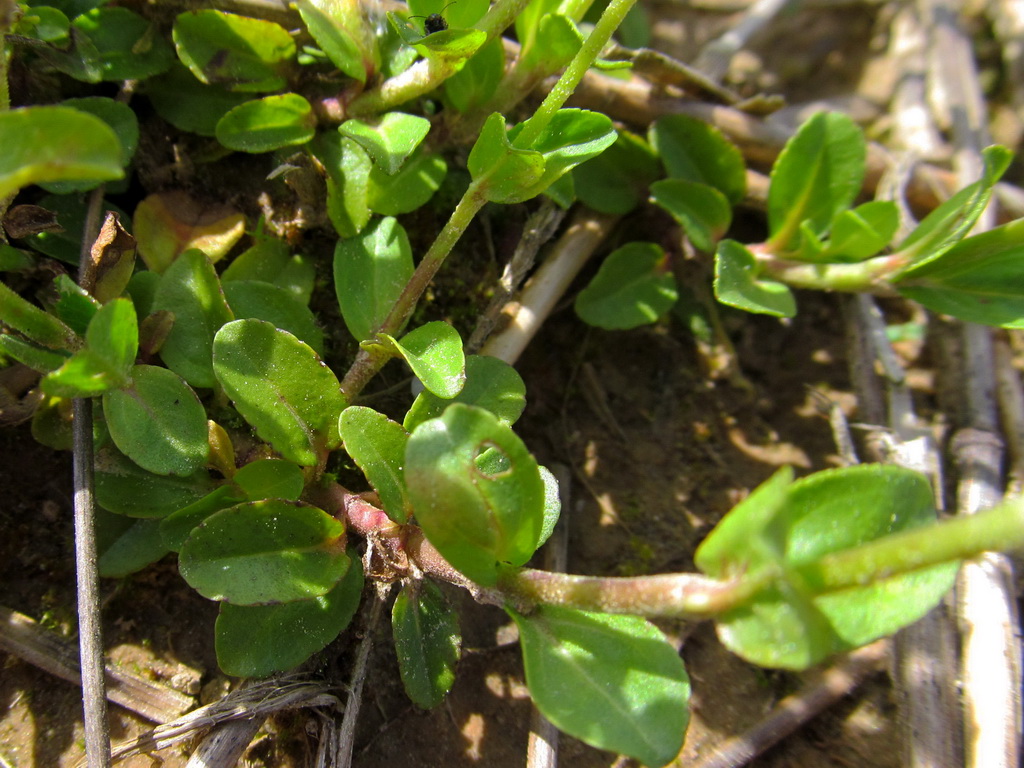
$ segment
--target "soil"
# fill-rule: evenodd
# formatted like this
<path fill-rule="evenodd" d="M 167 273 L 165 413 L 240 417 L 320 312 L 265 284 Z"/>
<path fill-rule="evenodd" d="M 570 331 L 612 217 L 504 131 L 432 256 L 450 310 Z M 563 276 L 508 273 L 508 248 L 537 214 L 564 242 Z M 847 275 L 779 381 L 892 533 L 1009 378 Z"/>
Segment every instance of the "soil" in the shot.
<path fill-rule="evenodd" d="M 830 429 L 813 392 L 825 395 L 856 414 L 847 376 L 840 304 L 831 297 L 799 294 L 800 313 L 791 322 L 722 311 L 733 348 L 728 361 L 739 376 L 713 379 L 688 327 L 677 318 L 626 333 L 588 329 L 575 317 L 569 302 L 553 315 L 519 363 L 530 401 L 517 429 L 543 465 L 567 465 L 573 478 L 568 511 L 570 573 L 626 575 L 693 570 L 693 550 L 724 513 L 781 466 L 793 465 L 801 475 L 839 464 Z M 524 765 L 530 707 L 517 648 L 507 615 L 452 591 L 460 609 L 465 648 L 454 689 L 444 704 L 427 713 L 412 706 L 401 689 L 386 620 L 378 627 L 354 753 L 357 768 L 508 767 Z M 5 496 L 0 508 L 0 604 L 23 613 L 71 640 L 76 636 L 69 454 L 42 448 L 24 425 L 0 431 L 0 475 Z M 102 583 L 107 652 L 126 668 L 210 698 L 230 684 L 217 670 L 212 641 L 216 607 L 186 587 L 171 557 L 126 579 Z M 848 94 L 857 87 L 886 20 L 884 6 L 823 6 L 787 17 L 744 59 L 751 68 L 730 74 L 736 87 L 782 91 L 795 100 Z M 680 766 L 758 722 L 774 703 L 798 686 L 802 676 L 753 668 L 722 648 L 710 624 L 660 623 L 679 644 L 693 682 L 692 717 Z M 0 654 L 0 764 L 20 768 L 76 765 L 83 758 L 80 690 L 8 655 Z M 841 768 L 900 764 L 892 694 L 886 676 L 881 675 L 751 764 L 767 768 Z M 307 765 L 316 749 L 314 715 L 296 712 L 273 719 L 245 757 L 243 765 L 282 768 Z M 651 3 L 655 46 L 688 61 L 704 42 L 736 20 L 728 14 L 679 19 L 679 3 Z M 631 764 L 562 735 L 560 766 L 579 768 Z M 364 627 L 361 618 L 329 651 L 332 666 L 347 670 Z M 152 725 L 114 705 L 110 715 L 115 743 L 131 738 Z M 124 761 L 131 768 L 185 766 L 188 750 L 184 747 Z M 468 270 L 458 278 L 472 285 L 481 272 Z"/>

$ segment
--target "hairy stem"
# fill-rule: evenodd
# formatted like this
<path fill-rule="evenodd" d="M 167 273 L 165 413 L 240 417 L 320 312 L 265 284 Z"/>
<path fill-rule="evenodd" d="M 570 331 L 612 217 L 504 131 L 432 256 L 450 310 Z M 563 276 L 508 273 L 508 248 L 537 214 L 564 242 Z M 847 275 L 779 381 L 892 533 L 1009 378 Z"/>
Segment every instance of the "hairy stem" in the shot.
<path fill-rule="evenodd" d="M 864 585 L 893 576 L 956 560 L 974 557 L 984 552 L 1024 548 L 1024 498 L 1017 498 L 972 516 L 949 519 L 936 524 L 891 535 L 854 548 L 827 555 L 812 563 L 800 566 L 798 570 L 816 592 L 823 593 Z"/>
<path fill-rule="evenodd" d="M 569 97 L 610 39 L 612 34 L 621 23 L 636 0 L 612 0 L 602 15 L 594 29 L 535 113 L 527 122 L 513 143 L 516 148 L 527 149 L 531 147 Z"/>

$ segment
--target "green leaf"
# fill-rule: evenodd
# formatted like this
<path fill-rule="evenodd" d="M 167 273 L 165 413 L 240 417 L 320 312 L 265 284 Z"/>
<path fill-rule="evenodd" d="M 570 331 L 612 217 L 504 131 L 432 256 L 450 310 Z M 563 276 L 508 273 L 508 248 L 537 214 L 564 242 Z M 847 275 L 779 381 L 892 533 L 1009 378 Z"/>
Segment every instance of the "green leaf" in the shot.
<path fill-rule="evenodd" d="M 443 66 L 457 68 L 474 55 L 487 41 L 487 35 L 482 30 L 449 28 L 423 36 L 408 18 L 389 12 L 388 17 L 393 27 L 406 43 L 411 46 L 424 57 L 437 61 Z"/>
<path fill-rule="evenodd" d="M 899 246 L 897 256 L 908 261 L 908 271 L 940 257 L 943 253 L 968 234 L 987 205 L 994 185 L 1004 173 L 1012 159 L 1012 153 L 1004 147 L 996 145 L 983 149 L 984 169 L 981 179 L 959 191 L 931 212 Z"/>
<path fill-rule="evenodd" d="M 174 53 L 162 36 L 154 23 L 125 8 L 113 7 L 95 8 L 71 21 L 74 28 L 86 34 L 95 52 L 95 59 L 88 64 L 97 69 L 102 80 L 116 81 L 129 80 L 142 80 L 166 71 L 174 60 Z"/>
<path fill-rule="evenodd" d="M 508 138 L 504 116 L 494 112 L 486 121 L 469 155 L 468 168 L 474 182 L 483 183 L 486 178 L 485 192 L 488 200 L 496 202 L 519 202 L 529 197 L 520 197 L 524 191 L 535 186 L 544 173 L 544 159 L 538 151 L 515 149 Z"/>
<path fill-rule="evenodd" d="M 139 136 L 138 120 L 134 111 L 127 105 L 110 98 L 97 96 L 64 100 L 61 105 L 98 117 L 112 129 L 121 143 L 121 166 L 126 167 L 130 163 L 137 147 Z M 62 194 L 93 189 L 101 184 L 102 180 L 92 181 L 67 181 L 41 182 L 42 187 L 51 193 Z M 80 233 L 76 233 L 76 237 L 80 237 Z"/>
<path fill-rule="evenodd" d="M 741 152 L 716 128 L 698 119 L 684 115 L 668 115 L 660 118 L 652 124 L 648 138 L 663 162 L 670 178 L 707 185 L 715 188 L 722 193 L 730 204 L 735 205 L 742 201 L 746 192 L 746 168 Z"/>
<path fill-rule="evenodd" d="M 373 409 L 361 406 L 352 406 L 342 411 L 339 421 L 339 430 L 346 451 L 363 473 L 380 498 L 382 507 L 391 519 L 399 523 L 407 522 L 411 508 L 403 472 L 408 434 L 403 427 Z"/>
<path fill-rule="evenodd" d="M 262 499 L 286 499 L 290 501 L 298 501 L 306 482 L 301 469 L 296 465 L 281 459 L 258 459 L 240 468 L 231 479 L 234 484 L 238 485 L 253 502 Z"/>
<path fill-rule="evenodd" d="M 297 501 L 305 487 L 305 478 L 300 467 L 288 461 L 277 459 L 258 459 L 239 468 L 232 478 L 232 482 L 247 495 L 250 500 L 257 500 L 275 498 Z"/>
<path fill-rule="evenodd" d="M 333 266 L 335 293 L 346 327 L 357 341 L 369 339 L 384 321 L 414 271 L 411 247 L 405 230 L 396 219 L 388 217 L 377 221 L 359 236 L 339 241 L 335 248 Z"/>
<path fill-rule="evenodd" d="M 389 112 L 377 118 L 371 123 L 358 119 L 348 119 L 338 129 L 342 134 L 357 142 L 367 153 L 378 167 L 386 174 L 393 175 L 400 169 L 405 161 L 420 144 L 430 130 L 430 123 L 426 118 L 399 112 Z"/>
<path fill-rule="evenodd" d="M 595 747 L 628 755 L 649 766 L 662 766 L 673 760 L 681 749 L 689 718 L 690 682 L 679 654 L 656 627 L 639 617 L 584 612 L 558 606 L 543 605 L 525 617 L 507 607 L 519 630 L 527 684 L 537 708 L 559 729 Z"/>
<path fill-rule="evenodd" d="M 20 362 L 33 370 L 43 373 L 48 373 L 56 370 L 66 363 L 69 358 L 68 353 L 55 352 L 2 331 L 0 335 L 0 352 Z"/>
<path fill-rule="evenodd" d="M 108 180 L 123 178 L 122 145 L 113 130 L 99 118 L 69 107 L 57 106 L 32 106 L 0 112 L 0 144 L 4 148 L 0 156 L 0 199 L 13 195 L 22 187 L 42 182 Z"/>
<path fill-rule="evenodd" d="M 371 213 L 367 203 L 369 178 L 373 164 L 366 152 L 355 142 L 335 132 L 326 132 L 318 135 L 311 144 L 314 155 L 323 165 L 328 175 L 327 182 L 328 197 L 327 202 L 328 215 L 337 233 L 343 238 L 354 238 L 368 223 Z"/>
<path fill-rule="evenodd" d="M 858 262 L 876 255 L 889 245 L 899 226 L 899 208 L 893 201 L 877 200 L 865 203 L 851 210 L 841 211 L 834 220 L 831 227 L 831 234 L 823 258 L 833 262 Z"/>
<path fill-rule="evenodd" d="M 86 340 L 87 348 L 107 361 L 111 369 L 127 377 L 133 366 L 138 350 L 138 330 L 136 313 L 132 302 L 125 298 L 115 299 L 100 307 L 92 318 L 86 331 Z"/>
<path fill-rule="evenodd" d="M 616 141 L 617 135 L 610 118 L 601 113 L 577 109 L 560 109 L 528 149 L 541 153 L 543 160 L 543 171 L 538 180 L 510 198 L 496 199 L 489 197 L 494 202 L 521 202 L 542 193 L 560 177 L 577 166 L 599 155 Z M 508 138 L 514 145 L 517 137 L 529 121 L 516 125 L 509 133 Z"/>
<path fill-rule="evenodd" d="M 319 47 L 342 73 L 362 83 L 367 81 L 367 63 L 364 56 L 366 48 L 358 43 L 358 36 L 353 35 L 346 27 L 346 18 L 339 12 L 346 4 L 333 4 L 323 3 L 331 12 L 321 8 L 310 0 L 299 0 L 295 4 L 307 28 Z"/>
<path fill-rule="evenodd" d="M 1007 328 L 1024 328 L 1024 220 L 1018 219 L 995 229 L 961 240 L 937 257 L 902 273 L 894 284 L 901 294 L 919 302 L 934 312 L 952 315 L 966 321 Z"/>
<path fill-rule="evenodd" d="M 97 452 L 96 467 L 96 495 L 98 504 L 109 511 L 132 517 L 157 518 L 166 516 L 201 499 L 215 489 L 215 485 L 205 470 L 200 470 L 187 477 L 163 476 L 146 471 L 119 452 L 111 444 Z"/>
<path fill-rule="evenodd" d="M 557 479 L 552 472 L 543 466 L 539 466 L 540 473 L 545 486 L 545 497 L 543 523 L 538 543 L 538 548 L 548 540 L 554 531 L 561 513 L 561 500 L 559 492 L 559 485 Z"/>
<path fill-rule="evenodd" d="M 773 315 L 780 317 L 793 317 L 796 312 L 795 300 L 788 287 L 779 282 L 758 279 L 754 255 L 741 244 L 732 240 L 724 240 L 719 243 L 715 261 L 714 291 L 717 301 L 749 312 Z"/>
<path fill-rule="evenodd" d="M 364 581 L 360 558 L 350 556 L 351 565 L 336 586 L 323 596 L 276 605 L 244 606 L 222 603 L 215 629 L 215 642 L 218 664 L 226 674 L 244 677 L 261 677 L 295 668 L 335 639 L 349 624 L 359 605 Z"/>
<path fill-rule="evenodd" d="M 442 398 L 454 398 L 462 389 L 466 380 L 465 369 L 465 357 L 461 339 L 457 331 L 447 323 L 436 321 L 426 324 L 404 335 L 400 341 L 387 334 L 379 335 L 394 352 L 404 358 L 416 376 L 427 390 Z"/>
<path fill-rule="evenodd" d="M 672 307 L 677 298 L 676 284 L 666 256 L 661 247 L 653 243 L 632 242 L 609 254 L 588 286 L 579 293 L 574 305 L 577 314 L 588 324 L 607 329 L 627 329 L 654 322 Z"/>
<path fill-rule="evenodd" d="M 204 597 L 237 605 L 261 605 L 319 597 L 331 591 L 349 568 L 350 560 L 344 549 L 345 535 L 342 523 L 318 508 L 297 502 L 272 499 L 245 503 L 217 512 L 200 525 L 183 544 L 179 557 L 179 569 L 184 579 Z"/>
<path fill-rule="evenodd" d="M 812 231 L 819 235 L 824 233 L 838 212 L 850 206 L 861 188 L 864 176 L 866 147 L 862 130 L 845 114 L 820 112 L 809 119 L 787 143 L 772 169 L 768 199 L 769 243 L 772 250 L 781 251 L 795 248 L 801 223 L 808 221 Z"/>
<path fill-rule="evenodd" d="M 578 199 L 599 212 L 623 215 L 631 211 L 646 200 L 651 183 L 659 176 L 659 170 L 657 160 L 651 148 L 640 137 L 626 131 L 620 131 L 616 142 L 599 155 L 574 169 L 573 174 Z"/>
<path fill-rule="evenodd" d="M 89 324 L 86 333 L 86 347 L 78 351 L 59 368 L 48 375 L 43 382 L 43 390 L 49 394 L 68 397 L 93 395 L 103 393 L 115 388 L 129 386 L 131 379 L 130 374 L 138 348 L 138 329 L 134 307 L 129 299 L 117 299 L 97 309 Z"/>
<path fill-rule="evenodd" d="M 50 307 L 51 312 L 70 327 L 76 334 L 84 336 L 89 325 L 100 307 L 100 303 L 82 287 L 66 274 L 60 274 L 51 282 L 53 301 Z"/>
<path fill-rule="evenodd" d="M 750 562 L 768 563 L 781 557 L 785 544 L 771 525 L 786 502 L 789 489 L 793 482 L 793 469 L 787 466 L 777 471 L 727 514 L 701 544 L 695 554 L 695 563 L 702 572 L 721 578 L 728 578 L 740 575 Z M 749 554 L 741 557 L 740 552 Z"/>
<path fill-rule="evenodd" d="M 464 67 L 446 80 L 444 84 L 444 92 L 448 100 L 458 112 L 464 113 L 483 107 L 494 95 L 504 75 L 505 63 L 504 48 L 500 38 L 495 38 L 479 49 L 466 63 Z"/>
<path fill-rule="evenodd" d="M 35 266 L 36 261 L 34 256 L 27 251 L 12 246 L 6 243 L 0 244 L 0 272 L 28 270 Z"/>
<path fill-rule="evenodd" d="M 284 93 L 246 102 L 231 109 L 217 123 L 215 133 L 219 142 L 230 149 L 252 153 L 264 153 L 308 142 L 315 134 L 316 118 L 308 101 L 297 93 Z"/>
<path fill-rule="evenodd" d="M 239 493 L 239 489 L 227 483 L 217 488 L 202 498 L 184 507 L 178 509 L 160 520 L 160 529 L 162 541 L 167 548 L 173 551 L 179 551 L 194 529 L 215 513 L 248 500 L 245 496 Z"/>
<path fill-rule="evenodd" d="M 894 533 L 926 525 L 935 519 L 931 488 L 922 475 L 896 466 L 865 465 L 821 472 L 787 486 L 788 477 L 779 475 L 730 513 L 699 548 L 694 559 L 699 567 L 714 578 L 746 577 L 762 586 L 745 604 L 720 616 L 717 629 L 724 644 L 737 654 L 761 666 L 802 669 L 820 662 L 829 655 L 858 647 L 912 623 L 929 611 L 951 587 L 959 563 L 950 563 L 831 593 L 819 594 L 804 573 L 826 554 L 841 552 Z"/>
<path fill-rule="evenodd" d="M 61 350 L 73 350 L 82 343 L 73 330 L 60 320 L 25 300 L 3 283 L 0 283 L 0 322 L 25 335 L 31 341 L 47 348 Z"/>
<path fill-rule="evenodd" d="M 17 20 L 13 30 L 14 34 L 33 38 L 41 41 L 61 44 L 67 42 L 70 28 L 70 22 L 67 15 L 57 8 L 39 5 L 29 8 L 24 8 L 24 14 Z"/>
<path fill-rule="evenodd" d="M 324 335 L 310 309 L 285 288 L 275 284 L 253 280 L 235 280 L 223 283 L 224 295 L 236 319 L 258 319 L 270 322 L 277 328 L 288 331 L 307 344 L 319 355 L 323 355 Z"/>
<path fill-rule="evenodd" d="M 96 520 L 99 576 L 106 578 L 122 578 L 138 571 L 159 560 L 169 552 L 160 536 L 160 520 L 133 519 L 100 510 Z"/>
<path fill-rule="evenodd" d="M 461 638 L 456 614 L 438 587 L 431 582 L 425 580 L 404 586 L 394 602 L 392 612 L 392 626 L 400 673 L 407 694 L 414 703 L 426 710 L 441 703 L 451 688 L 455 678 L 455 667 L 460 656 Z"/>
<path fill-rule="evenodd" d="M 532 44 L 523 49 L 521 62 L 516 65 L 524 70 L 543 74 L 555 72 L 568 64 L 581 48 L 583 41 L 583 36 L 571 18 L 559 13 L 547 13 L 540 17 Z"/>
<path fill-rule="evenodd" d="M 216 382 L 212 361 L 213 339 L 219 328 L 234 318 L 222 292 L 218 277 L 209 259 L 200 251 L 190 249 L 173 261 L 162 277 L 154 298 L 153 311 L 165 310 L 174 314 L 175 322 L 160 350 L 160 355 L 165 365 L 195 387 L 214 387 Z"/>
<path fill-rule="evenodd" d="M 71 397 L 90 397 L 100 395 L 115 388 L 127 386 L 127 380 L 110 367 L 107 360 L 91 350 L 83 348 L 65 361 L 61 367 L 49 373 L 41 382 L 41 390 L 50 396 Z"/>
<path fill-rule="evenodd" d="M 395 175 L 387 175 L 376 165 L 369 172 L 366 202 L 372 212 L 387 216 L 395 216 L 414 211 L 427 203 L 438 190 L 446 177 L 448 168 L 444 159 L 438 154 L 428 154 L 417 150 Z"/>
<path fill-rule="evenodd" d="M 129 387 L 106 392 L 103 397 L 104 414 L 111 437 L 118 449 L 140 466 L 157 474 L 190 475 L 205 465 L 208 453 L 208 431 L 205 409 L 191 388 L 171 370 L 140 364 L 132 369 L 132 382 Z"/>
<path fill-rule="evenodd" d="M 486 409 L 510 426 L 519 418 L 525 408 L 525 384 L 514 367 L 497 358 L 475 355 L 466 358 L 466 381 L 460 392 L 453 398 L 441 398 L 427 390 L 420 393 L 404 418 L 403 427 L 410 432 L 423 422 L 440 416 L 451 403 L 457 402 Z"/>
<path fill-rule="evenodd" d="M 248 94 L 232 92 L 220 86 L 203 84 L 183 65 L 175 63 L 165 75 L 144 82 L 144 91 L 160 116 L 180 130 L 211 137 L 216 135 L 216 127 L 221 118 L 231 110 L 249 99 Z"/>
<path fill-rule="evenodd" d="M 213 366 L 217 379 L 240 413 L 255 429 L 257 434 L 285 458 L 302 466 L 318 465 L 325 451 L 338 446 L 340 441 L 337 429 L 338 416 L 346 404 L 336 377 L 311 348 L 289 333 L 261 320 L 246 319 L 231 322 L 221 328 L 213 341 Z"/>
<path fill-rule="evenodd" d="M 714 251 L 716 243 L 724 236 L 732 220 L 730 204 L 724 195 L 715 187 L 674 178 L 654 182 L 650 187 L 652 201 L 670 213 L 697 249 L 706 252 Z"/>
<path fill-rule="evenodd" d="M 286 87 L 288 74 L 296 51 L 294 42 L 288 31 L 273 22 L 208 9 L 182 13 L 175 20 L 172 35 L 180 59 L 201 82 L 208 84 L 223 84 L 233 91 L 256 92 L 276 91 Z"/>
<path fill-rule="evenodd" d="M 221 280 L 224 285 L 232 281 L 258 281 L 266 283 L 272 283 L 285 290 L 304 305 L 308 306 L 316 279 L 316 268 L 312 259 L 302 254 L 292 254 L 289 245 L 281 239 L 260 236 L 252 246 L 234 258 L 221 275 Z"/>
<path fill-rule="evenodd" d="M 510 427 L 488 411 L 463 404 L 452 404 L 441 417 L 421 423 L 412 434 L 407 445 L 405 467 L 406 481 L 416 518 L 428 539 L 452 565 L 470 579 L 484 586 L 496 584 L 498 562 L 525 563 L 537 548 L 544 517 L 545 491 L 536 461 Z M 508 469 L 492 473 L 482 470 L 477 463 L 478 456 L 492 448 L 508 461 Z"/>

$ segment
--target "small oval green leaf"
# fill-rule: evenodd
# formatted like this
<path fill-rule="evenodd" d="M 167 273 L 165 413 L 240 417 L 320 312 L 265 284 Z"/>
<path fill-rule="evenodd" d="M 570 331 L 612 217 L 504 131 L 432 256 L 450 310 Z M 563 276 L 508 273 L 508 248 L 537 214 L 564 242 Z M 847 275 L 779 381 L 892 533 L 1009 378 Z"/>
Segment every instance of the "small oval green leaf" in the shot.
<path fill-rule="evenodd" d="M 820 112 L 806 121 L 788 142 L 773 166 L 768 198 L 769 242 L 773 251 L 781 251 L 795 247 L 801 224 L 806 221 L 818 236 L 825 232 L 836 214 L 850 205 L 860 191 L 864 177 L 866 145 L 862 130 L 846 114 Z"/>
<path fill-rule="evenodd" d="M 414 271 L 411 247 L 405 230 L 396 219 L 388 217 L 377 221 L 358 237 L 340 240 L 335 247 L 333 266 L 335 291 L 341 313 L 349 332 L 359 341 L 369 339 L 384 321 Z"/>
<path fill-rule="evenodd" d="M 525 563 L 537 548 L 544 518 L 545 490 L 536 461 L 510 427 L 488 411 L 458 403 L 449 407 L 441 417 L 423 423 L 411 434 L 406 450 L 405 473 L 409 494 L 417 520 L 427 537 L 452 565 L 472 580 L 486 586 L 496 584 L 498 562 Z M 507 462 L 507 469 L 491 472 L 481 469 L 477 462 L 481 454 L 493 448 Z"/>
<path fill-rule="evenodd" d="M 319 355 L 323 354 L 324 333 L 319 327 L 311 310 L 296 297 L 294 293 L 278 285 L 256 280 L 232 280 L 223 282 L 224 295 L 236 319 L 260 319 L 271 323 L 276 327 L 289 332 L 308 345 Z"/>
<path fill-rule="evenodd" d="M 315 134 L 316 120 L 309 102 L 303 97 L 294 93 L 285 93 L 245 102 L 231 109 L 218 122 L 215 129 L 216 136 L 219 142 L 230 149 L 252 153 L 263 153 L 308 142 Z"/>
<path fill-rule="evenodd" d="M 217 487 L 206 471 L 201 469 L 186 477 L 154 474 L 143 469 L 108 444 L 96 453 L 96 495 L 98 504 L 109 511 L 133 517 L 160 518 L 195 503 L 213 491 Z"/>
<path fill-rule="evenodd" d="M 414 373 L 426 389 L 442 398 L 453 398 L 461 391 L 465 382 L 465 357 L 461 339 L 457 331 L 447 323 L 435 321 L 423 325 L 403 336 L 400 341 L 386 334 L 380 335 L 393 350 L 404 358 Z"/>
<path fill-rule="evenodd" d="M 208 453 L 208 433 L 205 409 L 189 386 L 169 369 L 140 364 L 132 369 L 132 383 L 130 387 L 106 392 L 103 397 L 103 410 L 111 437 L 118 449 L 143 468 L 157 474 L 191 475 L 205 464 Z"/>
<path fill-rule="evenodd" d="M 346 451 L 361 470 L 380 498 L 381 504 L 391 519 L 399 523 L 405 523 L 409 516 L 411 505 L 409 501 L 403 472 L 408 434 L 403 427 L 373 409 L 361 406 L 351 406 L 342 412 L 339 421 L 339 430 Z"/>
<path fill-rule="evenodd" d="M 698 119 L 685 115 L 668 115 L 660 118 L 651 126 L 648 137 L 664 164 L 670 178 L 682 180 L 714 187 L 723 194 L 729 203 L 736 204 L 743 200 L 746 190 L 746 168 L 741 151 L 716 128 Z"/>
<path fill-rule="evenodd" d="M 653 243 L 634 242 L 617 249 L 606 258 L 589 285 L 580 292 L 575 302 L 575 310 L 584 321 L 595 326 L 608 329 L 627 329 L 654 322 L 672 307 L 678 296 L 674 277 L 670 271 L 666 255 L 660 247 Z"/>
<path fill-rule="evenodd" d="M 717 301 L 750 312 L 790 318 L 796 314 L 795 300 L 788 287 L 779 282 L 758 279 L 755 259 L 746 247 L 734 240 L 724 240 L 719 243 L 715 260 L 714 290 Z"/>
<path fill-rule="evenodd" d="M 519 629 L 527 684 L 537 708 L 559 729 L 595 747 L 629 755 L 649 766 L 662 766 L 673 760 L 681 749 L 689 718 L 690 682 L 679 654 L 654 625 L 639 617 L 584 612 L 563 607 L 544 604 L 527 616 L 506 608 Z"/>
<path fill-rule="evenodd" d="M 384 114 L 371 123 L 358 119 L 347 120 L 338 129 L 342 134 L 357 142 L 367 153 L 384 173 L 391 175 L 397 173 L 406 160 L 425 138 L 430 129 L 430 122 L 424 117 L 398 112 L 390 112 Z"/>
<path fill-rule="evenodd" d="M 671 214 L 697 249 L 706 252 L 713 252 L 716 244 L 726 232 L 732 220 L 732 210 L 726 197 L 717 189 L 702 183 L 695 183 L 680 179 L 666 179 L 651 184 L 651 200 Z"/>
<path fill-rule="evenodd" d="M 240 413 L 255 429 L 258 435 L 273 446 L 284 458 L 303 466 L 317 465 L 321 460 L 323 452 L 340 444 L 336 422 L 346 403 L 336 376 L 321 360 L 312 349 L 289 333 L 261 320 L 233 320 L 218 331 L 213 342 L 213 366 L 217 379 Z"/>
<path fill-rule="evenodd" d="M 349 568 L 350 560 L 344 549 L 345 537 L 342 523 L 316 507 L 300 503 L 273 499 L 242 504 L 217 512 L 196 528 L 182 546 L 179 558 L 179 568 L 186 581 L 206 598 L 240 605 L 261 605 L 320 597 L 331 591 Z"/>
<path fill-rule="evenodd" d="M 183 253 L 173 261 L 161 278 L 153 301 L 153 311 L 165 310 L 173 314 L 175 321 L 160 350 L 161 358 L 168 367 L 195 387 L 212 387 L 216 384 L 212 363 L 212 344 L 214 336 L 223 324 L 234 318 L 222 292 L 219 279 L 210 261 L 202 252 L 193 249 Z"/>
<path fill-rule="evenodd" d="M 631 211 L 646 200 L 649 186 L 659 176 L 659 166 L 655 155 L 650 146 L 639 137 L 627 131 L 620 131 L 616 142 L 596 157 L 580 165 L 573 170 L 573 177 L 578 198 L 593 209 L 606 213 L 623 215 Z"/>
<path fill-rule="evenodd" d="M 175 20 L 172 35 L 180 59 L 201 82 L 208 84 L 222 83 L 231 90 L 249 92 L 274 91 L 287 87 L 286 77 L 296 53 L 295 43 L 287 30 L 274 22 L 207 9 L 182 13 Z"/>
<path fill-rule="evenodd" d="M 376 213 L 387 216 L 394 216 L 414 211 L 427 203 L 439 189 L 447 175 L 448 167 L 444 159 L 436 154 L 428 154 L 417 151 L 396 174 L 388 176 L 375 165 L 369 173 L 366 202 L 370 209 Z"/>
<path fill-rule="evenodd" d="M 154 23 L 125 8 L 115 7 L 102 7 L 93 9 L 74 18 L 72 25 L 75 29 L 86 34 L 91 44 L 90 52 L 94 54 L 94 60 L 89 63 L 97 69 L 101 79 L 110 81 L 141 80 L 157 75 L 167 70 L 174 60 L 173 50 L 166 42 Z"/>
<path fill-rule="evenodd" d="M 122 144 L 114 132 L 102 119 L 69 107 L 53 106 L 32 106 L 0 112 L 0 144 L 4 148 L 0 156 L 0 199 L 8 197 L 29 184 L 59 181 L 102 181 L 123 178 Z"/>
<path fill-rule="evenodd" d="M 144 85 L 146 95 L 160 116 L 180 130 L 192 132 L 204 136 L 215 136 L 217 123 L 227 112 L 248 100 L 248 94 L 232 92 L 221 86 L 207 85 L 199 80 L 184 66 L 176 62 L 165 75 L 147 81 Z"/>
<path fill-rule="evenodd" d="M 509 425 L 514 424 L 526 407 L 525 384 L 514 367 L 497 358 L 475 355 L 466 358 L 466 381 L 461 391 L 452 399 L 441 398 L 427 390 L 420 393 L 407 413 L 403 422 L 404 428 L 410 432 L 423 422 L 440 416 L 447 407 L 454 402 L 485 408 Z"/>
<path fill-rule="evenodd" d="M 1024 328 L 1024 220 L 1019 219 L 1002 226 L 962 240 L 937 257 L 903 273 L 895 283 L 901 294 L 917 301 L 933 311 L 951 315 L 966 321 L 1007 328 Z"/>
<path fill-rule="evenodd" d="M 441 703 L 451 688 L 455 678 L 455 667 L 460 656 L 461 640 L 457 615 L 436 585 L 428 580 L 404 586 L 395 600 L 392 611 L 392 626 L 400 673 L 407 694 L 414 703 L 426 710 Z"/>
<path fill-rule="evenodd" d="M 305 485 L 305 479 L 301 468 L 295 464 L 281 459 L 260 459 L 249 463 L 238 469 L 231 480 L 252 501 L 270 498 L 277 498 L 295 501 L 299 499 Z"/>
<path fill-rule="evenodd" d="M 215 629 L 215 645 L 219 667 L 227 674 L 245 677 L 260 677 L 292 669 L 329 644 L 347 627 L 359 606 L 363 585 L 363 573 L 359 558 L 350 556 L 351 564 L 341 581 L 325 595 L 309 599 L 273 605 L 241 606 L 222 602 Z"/>

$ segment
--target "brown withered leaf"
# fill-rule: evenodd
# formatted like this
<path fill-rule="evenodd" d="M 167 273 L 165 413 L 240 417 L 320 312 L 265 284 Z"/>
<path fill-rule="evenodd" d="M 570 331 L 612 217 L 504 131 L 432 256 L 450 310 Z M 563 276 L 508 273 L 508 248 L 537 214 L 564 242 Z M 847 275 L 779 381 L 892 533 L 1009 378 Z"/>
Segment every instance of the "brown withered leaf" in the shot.
<path fill-rule="evenodd" d="M 83 267 L 83 273 L 80 282 L 83 288 L 92 293 L 97 300 L 104 303 L 120 296 L 124 290 L 133 272 L 136 252 L 136 242 L 134 237 L 124 229 L 116 213 L 108 211 L 98 236 L 91 248 L 89 260 Z"/>
<path fill-rule="evenodd" d="M 45 232 L 62 232 L 63 228 L 58 222 L 56 213 L 44 207 L 30 204 L 24 204 L 11 207 L 4 216 L 2 224 L 7 236 L 12 239 L 21 239 Z"/>

